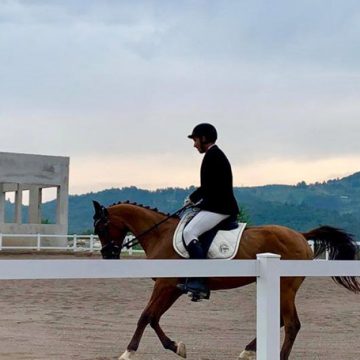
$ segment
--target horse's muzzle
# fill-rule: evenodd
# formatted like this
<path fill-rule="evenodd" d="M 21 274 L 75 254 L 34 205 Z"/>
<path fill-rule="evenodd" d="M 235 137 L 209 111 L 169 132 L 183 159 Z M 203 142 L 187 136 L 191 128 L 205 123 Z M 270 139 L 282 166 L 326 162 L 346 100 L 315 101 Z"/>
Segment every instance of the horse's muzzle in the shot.
<path fill-rule="evenodd" d="M 103 259 L 118 259 L 120 258 L 121 248 L 117 245 L 112 242 L 109 243 L 102 247 L 101 252 Z"/>

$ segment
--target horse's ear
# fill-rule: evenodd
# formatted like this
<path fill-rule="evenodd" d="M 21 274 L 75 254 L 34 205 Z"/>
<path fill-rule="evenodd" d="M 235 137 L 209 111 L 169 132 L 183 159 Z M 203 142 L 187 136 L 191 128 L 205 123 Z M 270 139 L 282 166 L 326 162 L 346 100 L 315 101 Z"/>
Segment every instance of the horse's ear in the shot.
<path fill-rule="evenodd" d="M 98 202 L 94 200 L 93 201 L 93 205 L 95 210 L 95 214 L 97 215 L 101 215 L 102 211 L 102 207 L 99 202 Z"/>

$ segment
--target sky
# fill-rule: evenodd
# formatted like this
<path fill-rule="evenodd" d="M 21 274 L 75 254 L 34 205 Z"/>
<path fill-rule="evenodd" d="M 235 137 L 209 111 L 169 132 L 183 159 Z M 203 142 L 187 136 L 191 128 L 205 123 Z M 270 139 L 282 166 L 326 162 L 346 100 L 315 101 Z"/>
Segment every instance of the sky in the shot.
<path fill-rule="evenodd" d="M 202 159 L 187 136 L 197 123 L 208 122 L 216 126 L 219 136 L 217 144 L 226 154 L 232 165 L 235 186 L 250 186 L 270 184 L 295 184 L 301 181 L 312 183 L 349 175 L 360 170 L 360 2 L 349 0 L 304 0 L 300 1 L 276 0 L 219 0 L 215 1 L 117 0 L 60 0 L 0 0 L 0 151 L 63 156 L 70 156 L 70 194 L 79 194 L 115 187 L 135 186 L 147 189 L 199 185 L 199 170 Z"/>

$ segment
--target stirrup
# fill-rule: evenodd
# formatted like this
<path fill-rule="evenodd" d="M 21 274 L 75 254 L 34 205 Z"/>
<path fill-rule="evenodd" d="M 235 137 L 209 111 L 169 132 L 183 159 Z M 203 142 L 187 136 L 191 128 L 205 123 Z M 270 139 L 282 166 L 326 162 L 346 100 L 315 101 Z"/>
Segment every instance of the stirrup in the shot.
<path fill-rule="evenodd" d="M 206 300 L 210 298 L 210 291 L 209 289 L 199 290 L 193 289 L 188 287 L 187 284 L 187 280 L 185 283 L 181 283 L 176 285 L 177 288 L 182 291 L 183 294 L 189 294 L 189 297 L 191 297 L 191 301 L 197 302 L 203 299 L 207 299 Z"/>
<path fill-rule="evenodd" d="M 189 297 L 190 297 L 192 302 L 198 302 L 202 300 L 208 300 L 210 297 L 210 290 L 209 290 L 206 292 L 197 292 L 189 290 Z"/>

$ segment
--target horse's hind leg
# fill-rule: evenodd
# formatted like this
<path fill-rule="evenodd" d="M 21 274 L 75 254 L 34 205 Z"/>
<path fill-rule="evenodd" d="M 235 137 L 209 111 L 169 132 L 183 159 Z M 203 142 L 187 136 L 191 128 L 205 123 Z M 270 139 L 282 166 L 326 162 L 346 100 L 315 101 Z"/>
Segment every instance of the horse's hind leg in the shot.
<path fill-rule="evenodd" d="M 159 325 L 159 321 L 164 312 L 168 310 L 176 300 L 180 297 L 181 293 L 172 282 L 166 279 L 158 279 L 155 284 L 152 295 L 149 302 L 139 318 L 136 330 L 126 350 L 119 358 L 119 360 L 129 360 L 133 358 L 138 348 L 141 338 L 146 327 L 149 323 L 153 327 L 161 342 L 165 348 L 171 350 L 181 356 L 186 358 L 186 353 L 185 346 L 181 343 L 178 344 L 168 338 Z"/>
<path fill-rule="evenodd" d="M 245 350 L 239 355 L 239 359 L 248 359 L 254 358 L 255 360 L 256 354 L 257 338 L 255 337 L 250 343 L 246 345 Z M 280 319 L 280 329 L 284 325 L 282 317 Z"/>
<path fill-rule="evenodd" d="M 280 360 L 286 360 L 288 359 L 297 335 L 300 329 L 301 325 L 298 316 L 295 304 L 295 299 L 296 293 L 304 278 L 293 278 L 292 284 L 284 284 L 281 295 L 281 316 L 283 320 L 285 336 L 280 355 Z"/>
<path fill-rule="evenodd" d="M 282 302 L 282 308 L 284 319 L 284 325 L 285 335 L 283 345 L 281 350 L 280 359 L 282 360 L 286 360 L 288 359 L 297 335 L 299 331 L 301 326 L 297 313 L 295 305 L 294 298 L 290 299 L 287 299 Z"/>
<path fill-rule="evenodd" d="M 247 346 L 246 344 L 245 350 L 240 353 L 239 358 L 239 359 L 248 360 L 255 360 L 256 358 L 256 338 L 254 338 Z"/>

